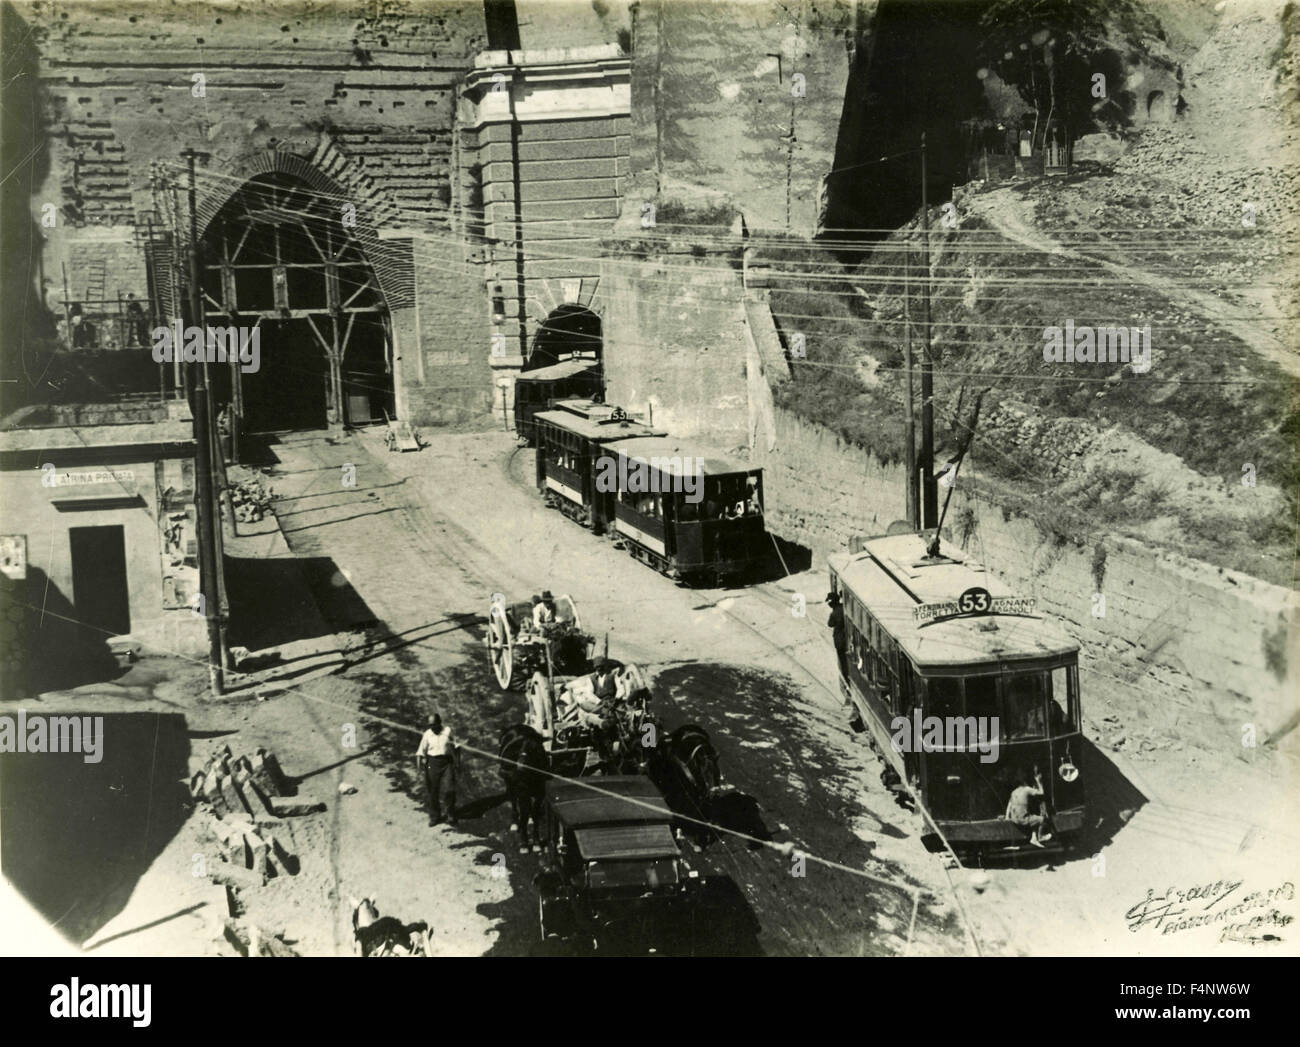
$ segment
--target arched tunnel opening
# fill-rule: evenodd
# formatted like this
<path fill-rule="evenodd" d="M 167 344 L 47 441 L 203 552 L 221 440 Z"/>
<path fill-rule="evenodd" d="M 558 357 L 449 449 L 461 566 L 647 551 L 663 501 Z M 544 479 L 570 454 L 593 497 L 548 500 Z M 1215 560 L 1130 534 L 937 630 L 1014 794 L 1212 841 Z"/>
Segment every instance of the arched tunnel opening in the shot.
<path fill-rule="evenodd" d="M 576 305 L 562 305 L 551 312 L 539 327 L 534 339 L 532 350 L 523 370 L 532 370 L 550 366 L 561 361 L 578 357 L 600 360 L 602 353 L 602 327 L 600 317 L 584 307 Z"/>
<path fill-rule="evenodd" d="M 232 364 L 208 367 L 216 404 L 233 404 L 242 416 L 244 430 L 258 432 L 323 428 L 331 422 L 360 425 L 396 415 L 387 309 L 375 275 L 351 227 L 344 225 L 336 201 L 294 176 L 277 172 L 249 180 L 222 207 L 202 235 L 203 286 L 208 326 L 257 330 L 260 358 L 255 370 L 237 372 Z"/>

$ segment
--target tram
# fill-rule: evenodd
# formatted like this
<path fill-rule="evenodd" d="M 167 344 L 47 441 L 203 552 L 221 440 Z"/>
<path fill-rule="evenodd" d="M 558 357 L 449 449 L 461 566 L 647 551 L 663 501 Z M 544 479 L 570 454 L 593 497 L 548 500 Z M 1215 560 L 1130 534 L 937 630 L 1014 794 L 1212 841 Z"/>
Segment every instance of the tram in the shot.
<path fill-rule="evenodd" d="M 598 397 L 603 393 L 604 385 L 602 365 L 599 359 L 575 357 L 549 366 L 521 372 L 515 379 L 514 398 L 514 422 L 516 435 L 530 445 L 535 443 L 535 415 L 549 409 L 555 401 L 570 398 Z"/>
<path fill-rule="evenodd" d="M 854 550 L 829 557 L 830 587 L 843 605 L 845 643 L 838 653 L 846 699 L 893 771 L 916 791 L 943 836 L 954 848 L 980 851 L 1019 847 L 1031 842 L 1031 830 L 1008 818 L 1012 791 L 1026 785 L 1042 789 L 1041 803 L 1053 829 L 1053 846 L 1070 846 L 1085 825 L 1085 786 L 1080 769 L 1083 745 L 1078 677 L 1078 646 L 1055 624 L 1038 615 L 1034 599 L 1018 597 L 981 565 L 955 550 L 932 554 L 924 535 L 903 534 L 856 541 Z"/>
<path fill-rule="evenodd" d="M 702 448 L 669 437 L 616 406 L 590 400 L 561 400 L 534 418 L 537 442 L 536 484 L 547 503 L 597 534 L 609 534 L 634 557 L 678 581 L 718 583 L 744 576 L 765 560 L 771 550 L 763 515 L 762 470 Z"/>
<path fill-rule="evenodd" d="M 536 440 L 536 484 L 546 503 L 597 534 L 605 533 L 609 519 L 609 499 L 597 490 L 595 467 L 601 448 L 609 442 L 635 437 L 656 435 L 658 431 L 628 414 L 622 408 L 592 400 L 573 399 L 557 402 L 550 410 L 537 413 L 534 417 Z"/>
<path fill-rule="evenodd" d="M 720 585 L 751 573 L 769 554 L 763 511 L 762 470 L 661 435 L 612 441 L 602 449 L 596 467 L 607 475 L 617 477 L 617 491 L 604 510 L 612 519 L 612 526 L 633 556 L 670 577 L 692 583 Z"/>

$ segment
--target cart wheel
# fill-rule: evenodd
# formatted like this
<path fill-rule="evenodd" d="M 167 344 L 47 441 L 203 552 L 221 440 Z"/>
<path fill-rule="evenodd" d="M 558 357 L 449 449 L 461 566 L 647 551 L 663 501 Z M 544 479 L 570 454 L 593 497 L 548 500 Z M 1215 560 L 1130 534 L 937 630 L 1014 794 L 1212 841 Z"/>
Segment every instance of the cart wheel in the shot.
<path fill-rule="evenodd" d="M 526 691 L 527 704 L 525 710 L 524 723 L 544 737 L 546 733 L 546 710 L 551 698 L 549 682 L 541 672 L 535 672 L 529 682 Z"/>
<path fill-rule="evenodd" d="M 494 604 L 489 613 L 488 627 L 485 644 L 489 661 L 501 689 L 506 690 L 510 688 L 515 662 L 513 641 L 510 628 L 504 611 L 500 604 Z"/>

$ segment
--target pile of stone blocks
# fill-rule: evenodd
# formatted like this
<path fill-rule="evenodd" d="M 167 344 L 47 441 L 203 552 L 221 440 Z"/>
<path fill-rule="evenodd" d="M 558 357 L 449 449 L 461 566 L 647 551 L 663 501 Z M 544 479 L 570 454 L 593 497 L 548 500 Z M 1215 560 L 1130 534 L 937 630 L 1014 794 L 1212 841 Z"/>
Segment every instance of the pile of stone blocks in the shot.
<path fill-rule="evenodd" d="M 203 769 L 195 773 L 190 782 L 191 796 L 210 807 L 209 833 L 220 846 L 222 862 L 213 862 L 207 874 L 215 881 L 236 888 L 260 887 L 271 877 L 297 874 L 300 867 L 288 818 L 325 810 L 325 804 L 303 795 L 286 795 L 291 787 L 274 754 L 260 747 L 254 755 L 235 758 L 227 745 L 211 754 Z"/>

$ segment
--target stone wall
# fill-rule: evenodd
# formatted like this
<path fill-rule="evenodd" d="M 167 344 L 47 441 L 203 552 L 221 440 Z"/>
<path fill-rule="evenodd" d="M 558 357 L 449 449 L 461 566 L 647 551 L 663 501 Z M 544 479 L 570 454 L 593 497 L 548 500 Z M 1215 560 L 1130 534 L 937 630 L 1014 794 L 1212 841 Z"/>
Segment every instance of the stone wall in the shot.
<path fill-rule="evenodd" d="M 962 547 L 1007 581 L 1019 593 L 1037 597 L 1041 609 L 1058 618 L 1082 646 L 1082 661 L 1108 689 L 1097 696 L 1102 709 L 1113 694 L 1132 693 L 1155 723 L 1188 712 L 1203 739 L 1219 731 L 1221 743 L 1239 745 L 1242 724 L 1256 723 L 1260 744 L 1294 720 L 1300 691 L 1300 601 L 1295 592 L 1103 533 L 1080 534 L 1063 544 L 1045 536 L 1033 519 L 1011 516 L 958 480 L 945 526 L 945 539 Z M 904 469 L 880 465 L 871 453 L 846 443 L 827 430 L 776 407 L 772 427 L 758 426 L 751 453 L 753 461 L 764 468 L 769 525 L 776 534 L 809 546 L 821 557 L 846 547 L 851 536 L 883 534 L 892 522 L 905 518 Z M 1098 592 L 1105 596 L 1104 617 L 1094 617 Z M 1097 545 L 1106 549 L 1101 572 L 1097 568 Z"/>
<path fill-rule="evenodd" d="M 749 426 L 747 363 L 751 350 L 746 330 L 739 251 L 709 248 L 667 236 L 650 235 L 611 243 L 603 262 L 599 298 L 605 323 L 607 398 L 639 413 L 652 409 L 655 423 L 677 436 L 706 436 L 729 447 L 744 443 Z"/>
<path fill-rule="evenodd" d="M 18 16 L 30 32 L 40 84 L 39 143 L 44 149 L 31 186 L 31 213 L 38 226 L 52 204 L 55 222 L 41 226 L 43 249 L 31 266 L 36 295 L 55 317 L 66 299 L 147 297 L 143 246 L 151 218 L 162 244 L 186 238 L 185 148 L 206 153 L 197 165 L 200 216 L 204 221 L 244 180 L 274 169 L 294 174 L 305 164 L 322 176 L 308 181 L 320 192 L 343 195 L 356 206 L 357 229 L 388 300 L 407 372 L 425 375 L 423 385 L 395 392 L 418 425 L 479 411 L 492 387 L 486 361 L 472 379 L 451 360 L 467 350 L 465 320 L 472 315 L 480 354 L 489 354 L 483 281 L 456 280 L 436 266 L 468 272 L 464 258 L 421 255 L 422 288 L 436 300 L 422 304 L 432 320 L 413 339 L 412 317 L 396 315 L 412 308 L 413 236 L 454 237 L 455 90 L 488 40 L 482 0 L 348 0 L 330 5 L 273 1 L 259 4 L 41 3 L 20 6 Z M 297 168 L 267 159 L 292 157 Z"/>
<path fill-rule="evenodd" d="M 750 229 L 812 235 L 817 228 L 821 180 L 833 167 L 857 22 L 857 2 L 834 2 L 793 5 L 773 0 L 643 0 L 635 10 L 633 22 L 633 180 L 642 199 L 690 205 L 716 197 L 744 210 Z"/>

